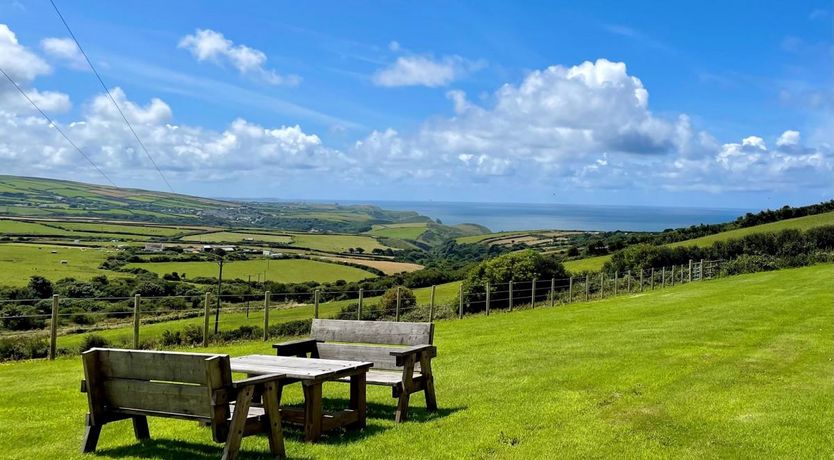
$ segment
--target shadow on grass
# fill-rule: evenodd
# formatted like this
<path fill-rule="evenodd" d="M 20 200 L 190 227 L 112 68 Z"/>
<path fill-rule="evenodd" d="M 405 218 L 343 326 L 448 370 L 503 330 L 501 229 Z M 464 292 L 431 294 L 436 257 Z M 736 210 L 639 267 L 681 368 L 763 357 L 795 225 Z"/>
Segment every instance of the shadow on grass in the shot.
<path fill-rule="evenodd" d="M 150 439 L 129 445 L 97 450 L 94 455 L 106 457 L 123 457 L 157 459 L 210 459 L 215 460 L 221 456 L 224 445 L 217 443 L 198 443 L 187 441 L 168 439 Z M 246 439 L 244 439 L 239 454 L 240 459 L 274 459 L 269 452 L 255 452 L 246 449 Z M 313 457 L 295 457 L 289 448 L 287 454 L 289 459 L 308 459 Z"/>
<path fill-rule="evenodd" d="M 99 449 L 94 453 L 99 456 L 114 457 L 126 457 L 162 459 L 217 459 L 224 448 L 222 443 L 200 443 L 170 439 L 152 439 L 112 448 Z M 318 443 L 325 445 L 337 445 L 355 442 L 381 434 L 392 428 L 389 424 L 373 423 L 378 420 L 394 421 L 395 405 L 367 403 L 367 425 L 363 430 L 347 429 L 338 429 L 323 433 Z M 422 423 L 445 417 L 465 409 L 466 407 L 440 408 L 435 412 L 429 412 L 423 407 L 413 407 L 409 409 L 407 423 Z M 304 434 L 300 426 L 284 422 L 283 427 L 285 439 L 303 443 Z M 239 457 L 246 459 L 267 459 L 272 458 L 268 452 L 255 452 L 246 449 L 247 439 L 243 439 Z M 347 400 L 336 398 L 324 398 L 322 402 L 324 410 L 340 410 L 347 406 Z M 294 456 L 290 445 L 287 449 L 288 458 L 309 458 Z"/>

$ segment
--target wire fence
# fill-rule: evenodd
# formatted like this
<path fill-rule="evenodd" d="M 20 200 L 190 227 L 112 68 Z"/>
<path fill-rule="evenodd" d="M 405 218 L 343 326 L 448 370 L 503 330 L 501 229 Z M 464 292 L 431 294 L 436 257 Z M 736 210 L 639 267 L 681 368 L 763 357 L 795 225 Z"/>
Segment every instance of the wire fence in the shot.
<path fill-rule="evenodd" d="M 204 346 L 217 339 L 256 338 L 267 340 L 272 336 L 304 333 L 310 319 L 324 317 L 354 320 L 427 321 L 470 315 L 591 301 L 623 295 L 630 295 L 713 278 L 720 276 L 721 260 L 702 260 L 683 265 L 650 268 L 622 273 L 598 273 L 564 278 L 516 280 L 505 283 L 460 285 L 454 294 L 444 285 L 443 299 L 438 299 L 437 286 L 431 286 L 427 296 L 414 297 L 404 288 L 398 287 L 383 303 L 384 290 L 285 292 L 265 292 L 217 295 L 211 292 L 195 295 L 80 298 L 55 296 L 45 299 L 0 299 L 0 337 L 37 337 L 48 340 L 48 356 L 51 360 L 62 351 L 78 350 L 91 332 L 108 339 L 108 343 L 134 348 L 184 344 Z"/>

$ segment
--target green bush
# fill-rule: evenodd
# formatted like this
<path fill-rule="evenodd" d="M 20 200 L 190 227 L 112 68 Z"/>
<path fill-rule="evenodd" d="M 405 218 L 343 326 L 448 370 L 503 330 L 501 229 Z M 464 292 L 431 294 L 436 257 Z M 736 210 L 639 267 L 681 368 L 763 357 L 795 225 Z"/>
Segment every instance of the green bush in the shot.
<path fill-rule="evenodd" d="M 78 349 L 82 353 L 90 349 L 95 348 L 105 348 L 110 347 L 110 342 L 105 338 L 101 336 L 94 334 L 85 335 Z"/>
<path fill-rule="evenodd" d="M 42 358 L 47 357 L 49 346 L 47 340 L 41 336 L 29 335 L 0 338 L 0 361 Z"/>
<path fill-rule="evenodd" d="M 272 337 L 309 335 L 311 328 L 312 320 L 306 319 L 308 320 L 298 320 L 286 322 L 270 326 L 268 329 L 268 334 Z"/>

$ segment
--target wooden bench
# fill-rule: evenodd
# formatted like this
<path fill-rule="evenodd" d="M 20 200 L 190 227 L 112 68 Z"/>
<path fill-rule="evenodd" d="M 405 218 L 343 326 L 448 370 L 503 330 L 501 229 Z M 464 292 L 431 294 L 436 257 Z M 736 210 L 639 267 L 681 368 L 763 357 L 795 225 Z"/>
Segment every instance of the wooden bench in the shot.
<path fill-rule="evenodd" d="M 398 400 L 395 418 L 397 422 L 404 422 L 407 417 L 410 395 L 424 390 L 427 409 L 434 412 L 437 408 L 431 362 L 436 355 L 436 349 L 433 345 L 434 323 L 366 321 L 313 319 L 310 338 L 273 345 L 278 356 L 292 356 L 340 360 L 372 362 L 373 366 L 367 373 L 367 384 L 392 387 L 392 396 Z"/>
<path fill-rule="evenodd" d="M 221 355 L 93 348 L 82 355 L 85 378 L 82 382 L 82 392 L 86 393 L 89 406 L 81 452 L 94 452 L 102 427 L 107 423 L 132 418 L 134 433 L 138 440 L 150 439 L 147 416 L 197 421 L 211 427 L 213 440 L 225 444 L 221 459 L 233 459 L 237 457 L 242 438 L 256 433 L 267 433 L 272 454 L 281 457 L 285 455 L 281 421 L 279 411 L 281 381 L 284 375 L 266 375 L 232 382 L 229 355 Z M 263 395 L 263 408 L 250 406 L 256 392 Z"/>

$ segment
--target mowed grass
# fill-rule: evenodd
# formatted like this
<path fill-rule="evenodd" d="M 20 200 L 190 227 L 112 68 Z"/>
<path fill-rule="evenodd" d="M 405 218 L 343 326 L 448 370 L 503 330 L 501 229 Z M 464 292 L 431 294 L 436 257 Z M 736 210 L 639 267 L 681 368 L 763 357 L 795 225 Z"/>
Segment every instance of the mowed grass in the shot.
<path fill-rule="evenodd" d="M 367 233 L 375 236 L 401 239 L 416 240 L 427 230 L 427 223 L 406 223 L 404 224 L 382 224 L 374 225 L 372 229 Z"/>
<path fill-rule="evenodd" d="M 229 261 L 224 263 L 223 274 L 224 279 L 240 279 L 247 280 L 250 274 L 253 280 L 260 274 L 270 281 L 285 283 L 299 283 L 308 281 L 329 282 L 344 280 L 349 282 L 376 277 L 373 273 L 350 266 L 305 259 L 283 259 L 277 260 L 253 259 L 242 261 Z M 168 273 L 176 272 L 180 274 L 185 273 L 189 279 L 197 277 L 218 277 L 218 263 L 211 261 L 194 261 L 192 262 L 168 262 L 140 263 L 128 264 L 128 268 L 139 267 L 161 275 Z"/>
<path fill-rule="evenodd" d="M 14 244 L 0 244 L 0 285 L 15 286 L 22 286 L 27 284 L 31 276 L 37 275 L 42 276 L 54 282 L 61 278 L 72 277 L 83 280 L 102 274 L 116 275 L 112 272 L 106 272 L 98 268 L 108 254 L 104 249 L 31 244 Z M 62 264 L 61 260 L 66 260 L 67 264 Z"/>
<path fill-rule="evenodd" d="M 440 413 L 426 414 L 421 396 L 412 397 L 412 419 L 401 426 L 393 422 L 394 403 L 388 388 L 368 387 L 369 421 L 363 433 L 332 434 L 319 444 L 302 443 L 297 430 L 286 429 L 288 456 L 300 458 L 828 458 L 834 455 L 830 422 L 834 416 L 834 388 L 831 384 L 833 322 L 830 266 L 819 266 L 694 283 L 654 292 L 600 301 L 439 322 L 435 333 L 438 356 L 434 363 Z M 12 363 L 0 366 L 0 379 L 6 403 L 0 406 L 0 448 L 7 458 L 85 458 L 78 453 L 87 401 L 77 388 L 83 372 L 78 356 L 55 360 Z M 209 431 L 188 422 L 150 418 L 151 441 L 136 443 L 128 421 L 104 427 L 97 458 L 215 458 L 223 447 L 211 442 Z M 254 353 L 272 354 L 271 342 L 250 342 L 208 349 L 237 356 Z M 267 440 L 261 436 L 243 440 L 243 458 L 268 458 Z M 346 404 L 348 385 L 325 384 L 327 404 Z M 284 403 L 298 403 L 301 399 L 298 384 L 284 390 Z"/>
<path fill-rule="evenodd" d="M 588 258 L 565 261 L 563 264 L 566 269 L 572 273 L 578 273 L 584 271 L 598 271 L 602 268 L 603 264 L 611 258 L 611 255 L 605 255 L 601 256 L 589 257 Z"/>

